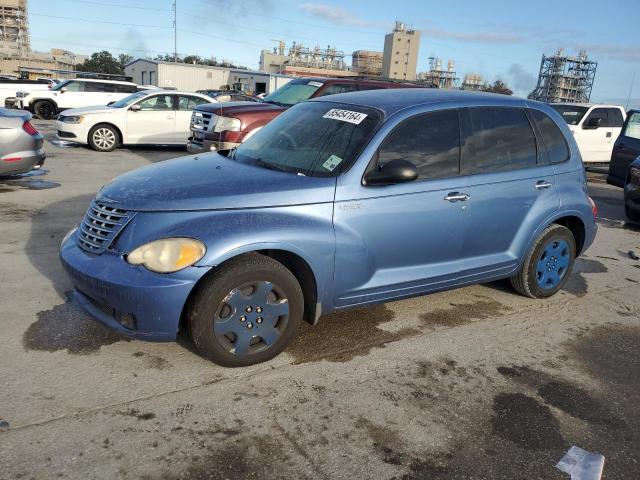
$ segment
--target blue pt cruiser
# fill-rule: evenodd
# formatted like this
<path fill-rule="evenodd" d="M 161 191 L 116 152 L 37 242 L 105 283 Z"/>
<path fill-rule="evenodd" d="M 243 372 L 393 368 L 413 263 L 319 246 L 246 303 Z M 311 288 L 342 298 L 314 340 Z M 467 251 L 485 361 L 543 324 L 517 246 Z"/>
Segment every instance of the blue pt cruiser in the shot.
<path fill-rule="evenodd" d="M 79 227 L 68 234 L 61 246 L 61 259 L 74 284 L 78 300 L 93 316 L 124 335 L 151 340 L 174 340 L 179 329 L 186 328 L 201 353 L 222 366 L 243 366 L 267 360 L 281 352 L 293 339 L 302 320 L 315 324 L 324 313 L 510 277 L 516 291 L 532 298 L 550 297 L 565 285 L 576 257 L 594 241 L 596 208 L 589 197 L 580 153 L 564 121 L 549 107 L 540 103 L 498 95 L 427 89 L 394 89 L 341 94 L 302 103 L 288 110 L 234 150 L 180 158 L 128 172 L 100 190 Z"/>

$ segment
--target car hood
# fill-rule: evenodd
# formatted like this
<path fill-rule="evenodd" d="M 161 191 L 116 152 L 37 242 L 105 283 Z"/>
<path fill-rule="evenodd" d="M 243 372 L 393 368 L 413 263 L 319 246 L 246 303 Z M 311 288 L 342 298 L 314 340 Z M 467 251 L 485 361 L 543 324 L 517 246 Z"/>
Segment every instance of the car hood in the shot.
<path fill-rule="evenodd" d="M 226 102 L 224 103 L 218 103 L 206 104 L 198 106 L 196 110 L 209 112 L 222 116 L 231 116 L 245 113 L 258 112 L 266 112 L 270 111 L 279 113 L 287 109 L 285 108 L 274 104 L 259 102 Z"/>
<path fill-rule="evenodd" d="M 241 209 L 322 203 L 334 201 L 335 178 L 310 177 L 272 170 L 236 162 L 216 153 L 206 153 L 162 162 L 135 170 L 118 177 L 101 189 L 96 200 L 127 210 L 140 211 L 167 211 Z"/>
<path fill-rule="evenodd" d="M 119 111 L 120 109 L 113 108 L 103 105 L 97 106 L 91 106 L 72 109 L 67 109 L 63 111 L 62 116 L 82 115 L 91 114 L 98 114 L 111 113 Z"/>

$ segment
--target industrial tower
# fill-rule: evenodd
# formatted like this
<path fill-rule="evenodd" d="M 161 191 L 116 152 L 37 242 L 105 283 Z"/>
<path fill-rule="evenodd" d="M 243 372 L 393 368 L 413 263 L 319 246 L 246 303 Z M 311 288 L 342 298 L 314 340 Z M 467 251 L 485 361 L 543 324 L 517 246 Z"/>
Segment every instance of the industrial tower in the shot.
<path fill-rule="evenodd" d="M 568 102 L 573 103 L 589 103 L 597 66 L 597 61 L 588 60 L 586 52 L 582 49 L 577 56 L 566 56 L 561 48 L 552 56 L 542 56 L 540 71 L 536 88 L 527 98 L 550 103 Z"/>
<path fill-rule="evenodd" d="M 9 52 L 15 52 L 15 54 L 22 56 L 30 51 L 30 44 L 28 27 L 27 0 L 0 0 L 0 49 Z"/>

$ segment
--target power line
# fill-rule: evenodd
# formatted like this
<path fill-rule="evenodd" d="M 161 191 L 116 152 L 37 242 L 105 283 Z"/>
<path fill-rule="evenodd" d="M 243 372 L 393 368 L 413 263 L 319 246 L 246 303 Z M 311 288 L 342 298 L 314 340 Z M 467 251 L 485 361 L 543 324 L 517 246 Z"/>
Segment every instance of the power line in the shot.
<path fill-rule="evenodd" d="M 135 24 L 118 22 L 114 22 L 102 20 L 97 20 L 80 18 L 72 17 L 59 16 L 43 14 L 30 13 L 29 16 L 37 16 L 49 18 L 53 18 L 61 20 L 66 20 L 80 22 L 95 23 L 115 25 L 136 27 L 149 28 L 156 28 L 167 29 L 172 27 L 166 26 L 157 25 L 139 24 Z"/>
<path fill-rule="evenodd" d="M 134 5 L 114 4 L 95 1 L 89 0 L 66 0 L 68 1 L 87 4 L 93 5 L 104 6 L 114 8 L 123 8 L 143 10 L 151 11 L 166 12 L 170 12 L 170 10 L 150 7 L 143 7 Z"/>

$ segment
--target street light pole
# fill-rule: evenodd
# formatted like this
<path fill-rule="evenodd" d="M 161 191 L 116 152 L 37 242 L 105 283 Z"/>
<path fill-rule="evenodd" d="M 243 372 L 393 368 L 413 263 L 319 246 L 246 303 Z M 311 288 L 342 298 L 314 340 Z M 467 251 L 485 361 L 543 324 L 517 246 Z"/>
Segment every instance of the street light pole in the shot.
<path fill-rule="evenodd" d="M 178 62 L 177 49 L 177 10 L 176 1 L 178 0 L 173 0 L 172 7 L 173 12 L 174 16 L 173 17 L 174 39 L 174 62 L 176 63 Z"/>

